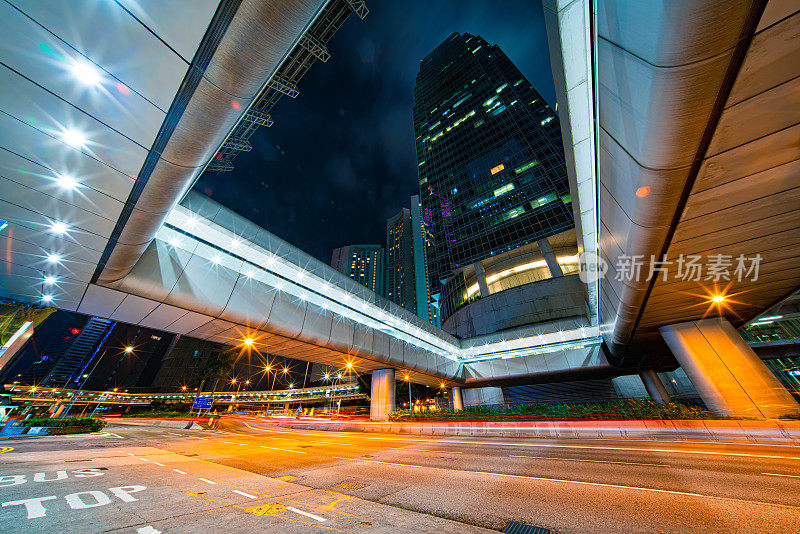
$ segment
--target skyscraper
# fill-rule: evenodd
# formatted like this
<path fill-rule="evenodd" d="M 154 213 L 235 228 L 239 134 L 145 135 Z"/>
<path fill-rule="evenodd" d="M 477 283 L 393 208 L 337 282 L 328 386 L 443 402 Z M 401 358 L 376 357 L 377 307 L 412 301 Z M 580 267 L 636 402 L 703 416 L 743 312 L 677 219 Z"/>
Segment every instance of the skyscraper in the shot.
<path fill-rule="evenodd" d="M 379 245 L 351 245 L 342 247 L 333 250 L 331 264 L 333 268 L 346 275 L 379 295 L 383 296 L 384 254 L 383 248 Z"/>
<path fill-rule="evenodd" d="M 386 267 L 385 284 L 386 298 L 404 307 L 421 318 L 438 326 L 436 310 L 430 309 L 430 296 L 426 273 L 426 252 L 431 243 L 431 237 L 422 220 L 418 196 L 414 195 L 410 198 L 411 208 L 403 208 L 393 217 L 387 220 Z"/>
<path fill-rule="evenodd" d="M 409 208 L 402 208 L 396 215 L 386 221 L 386 265 L 385 288 L 387 299 L 415 313 L 416 301 L 416 295 L 414 282 L 413 259 L 413 239 L 411 227 L 411 213 Z"/>
<path fill-rule="evenodd" d="M 421 61 L 414 93 L 415 100 L 413 112 L 423 222 L 433 235 L 433 245 L 427 252 L 428 283 L 434 302 L 444 280 L 452 276 L 452 271 L 488 257 L 572 228 L 574 224 L 558 117 L 498 46 L 489 44 L 479 36 L 455 33 Z"/>

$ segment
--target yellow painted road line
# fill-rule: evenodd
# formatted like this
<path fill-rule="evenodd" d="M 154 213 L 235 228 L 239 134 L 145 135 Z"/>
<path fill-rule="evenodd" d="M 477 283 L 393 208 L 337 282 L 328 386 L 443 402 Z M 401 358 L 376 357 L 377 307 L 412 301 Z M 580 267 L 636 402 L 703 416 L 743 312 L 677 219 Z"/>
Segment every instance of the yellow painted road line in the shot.
<path fill-rule="evenodd" d="M 5 447 L 0 447 L 0 454 L 7 453 L 13 451 L 14 449 L 13 447 L 9 447 L 3 446 Z"/>

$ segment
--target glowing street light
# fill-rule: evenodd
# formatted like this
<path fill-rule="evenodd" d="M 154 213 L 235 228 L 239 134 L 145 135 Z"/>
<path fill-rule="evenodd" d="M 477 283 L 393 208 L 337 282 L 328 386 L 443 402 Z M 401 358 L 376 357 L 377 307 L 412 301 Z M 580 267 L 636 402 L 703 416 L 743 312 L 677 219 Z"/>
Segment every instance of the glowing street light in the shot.
<path fill-rule="evenodd" d="M 723 295 L 715 295 L 711 298 L 711 302 L 715 304 L 719 304 L 723 303 L 726 299 L 727 298 Z"/>
<path fill-rule="evenodd" d="M 133 353 L 134 349 L 133 347 L 129 345 L 124 348 L 124 352 L 125 354 L 129 354 Z"/>
<path fill-rule="evenodd" d="M 243 341 L 243 344 L 247 346 L 251 346 L 254 344 L 254 340 L 250 337 L 246 337 Z"/>

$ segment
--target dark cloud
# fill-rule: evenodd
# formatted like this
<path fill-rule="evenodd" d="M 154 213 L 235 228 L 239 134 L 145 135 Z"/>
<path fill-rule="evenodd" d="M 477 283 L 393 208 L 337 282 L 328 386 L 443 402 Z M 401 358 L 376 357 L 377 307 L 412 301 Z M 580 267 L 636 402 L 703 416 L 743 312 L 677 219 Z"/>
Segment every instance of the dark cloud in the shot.
<path fill-rule="evenodd" d="M 409 203 L 409 197 L 418 192 L 416 161 L 412 117 L 413 89 L 420 60 L 454 31 L 477 34 L 499 45 L 550 103 L 556 103 L 540 3 L 527 1 L 424 1 L 411 0 L 369 1 L 370 15 L 363 21 L 352 15 L 328 45 L 332 56 L 328 63 L 316 63 L 300 83 L 300 95 L 295 101 L 284 97 L 272 110 L 274 126 L 260 129 L 251 139 L 255 150 L 238 155 L 233 173 L 203 175 L 196 188 L 326 263 L 333 248 L 351 243 L 381 243 L 385 240 L 385 220 Z"/>

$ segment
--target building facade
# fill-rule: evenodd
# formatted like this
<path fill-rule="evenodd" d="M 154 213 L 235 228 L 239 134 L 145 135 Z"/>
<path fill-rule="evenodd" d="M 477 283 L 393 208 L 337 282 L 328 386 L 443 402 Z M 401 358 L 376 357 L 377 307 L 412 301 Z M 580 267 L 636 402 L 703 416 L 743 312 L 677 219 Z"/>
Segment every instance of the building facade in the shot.
<path fill-rule="evenodd" d="M 349 245 L 332 250 L 331 266 L 342 273 L 381 296 L 384 296 L 384 251 L 381 245 Z"/>
<path fill-rule="evenodd" d="M 455 33 L 422 60 L 415 87 L 413 111 L 423 224 L 432 232 L 433 245 L 427 252 L 427 275 L 432 301 L 436 302 L 444 284 L 454 271 L 491 256 L 502 253 L 574 227 L 567 175 L 557 115 L 502 51 L 478 36 Z"/>
<path fill-rule="evenodd" d="M 386 229 L 386 258 L 385 295 L 387 299 L 413 312 L 416 312 L 416 288 L 414 283 L 413 242 L 410 208 L 402 208 L 396 215 L 387 220 Z"/>

